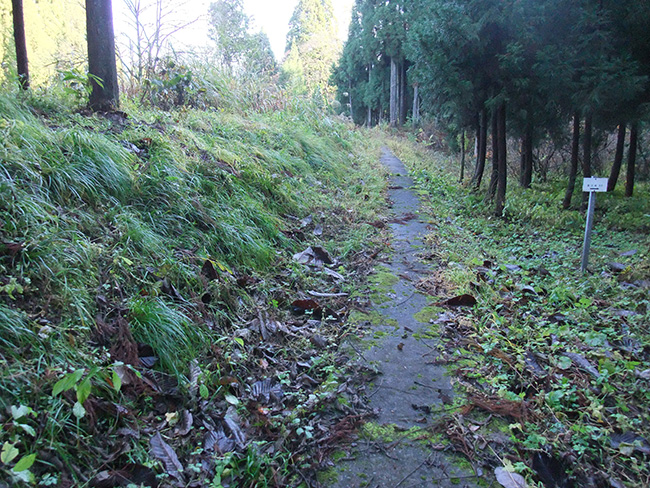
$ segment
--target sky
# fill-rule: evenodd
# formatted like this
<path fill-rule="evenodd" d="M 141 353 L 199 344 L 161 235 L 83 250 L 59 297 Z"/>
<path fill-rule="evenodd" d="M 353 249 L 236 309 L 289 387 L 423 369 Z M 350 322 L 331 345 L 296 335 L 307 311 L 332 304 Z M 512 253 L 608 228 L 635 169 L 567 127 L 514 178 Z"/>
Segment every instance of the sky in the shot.
<path fill-rule="evenodd" d="M 277 60 L 283 60 L 286 36 L 288 29 L 288 24 L 298 0 L 244 0 L 244 7 L 246 12 L 253 20 L 252 31 L 256 32 L 260 30 L 264 31 L 269 37 L 273 51 Z M 207 36 L 208 30 L 208 25 L 205 17 L 211 0 L 186 0 L 184 3 L 178 0 L 170 0 L 178 5 L 182 3 L 182 8 L 178 8 L 179 21 L 193 19 L 200 16 L 205 16 L 197 22 L 177 34 L 177 40 L 189 46 L 200 46 L 209 41 Z M 351 10 L 354 0 L 331 0 L 334 8 L 339 27 L 338 37 L 343 40 L 347 37 L 347 33 Z M 128 10 L 126 6 L 126 0 L 113 0 L 114 16 L 116 35 L 128 31 Z M 144 4 L 153 0 L 142 0 Z"/>

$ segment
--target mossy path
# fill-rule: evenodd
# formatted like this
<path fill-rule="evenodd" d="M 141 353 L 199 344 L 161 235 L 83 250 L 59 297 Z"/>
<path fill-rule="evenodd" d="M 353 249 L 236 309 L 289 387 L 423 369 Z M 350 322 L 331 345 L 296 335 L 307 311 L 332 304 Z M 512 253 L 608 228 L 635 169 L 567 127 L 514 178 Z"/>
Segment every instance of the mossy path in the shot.
<path fill-rule="evenodd" d="M 415 289 L 416 282 L 433 271 L 418 258 L 428 226 L 419 213 L 420 202 L 411 188 L 413 184 L 403 164 L 387 149 L 383 149 L 382 161 L 391 173 L 389 196 L 393 213 L 390 223 L 393 252 L 388 262 L 377 269 L 372 281 L 374 311 L 369 333 L 353 349 L 358 361 L 380 373 L 366 390 L 368 404 L 377 415 L 361 427 L 359 439 L 353 443 L 351 449 L 327 475 L 326 485 L 340 487 L 387 487 L 476 486 L 472 468 L 463 469 L 458 460 L 447 456 L 433 426 L 454 394 L 445 368 L 436 365 L 437 350 L 435 340 L 427 334 L 430 326 L 429 316 L 436 311 L 427 306 L 427 298 Z"/>

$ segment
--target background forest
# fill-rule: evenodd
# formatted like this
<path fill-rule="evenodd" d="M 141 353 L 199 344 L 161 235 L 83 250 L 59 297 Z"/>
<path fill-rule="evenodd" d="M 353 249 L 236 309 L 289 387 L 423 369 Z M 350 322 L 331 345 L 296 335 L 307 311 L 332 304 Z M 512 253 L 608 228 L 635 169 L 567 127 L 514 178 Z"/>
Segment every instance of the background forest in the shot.
<path fill-rule="evenodd" d="M 488 152 L 493 159 L 487 198 L 495 198 L 497 216 L 503 212 L 508 171 L 518 174 L 520 186 L 529 188 L 535 172 L 543 181 L 553 169 L 569 175 L 563 206 L 570 208 L 580 161 L 583 176 L 609 176 L 612 191 L 619 179 L 628 134 L 628 162 L 624 194 L 633 195 L 640 125 L 647 116 L 650 71 L 648 27 L 650 10 L 645 4 L 601 1 L 455 1 L 421 0 L 410 2 L 358 0 L 355 5 L 347 43 L 332 79 L 337 83 L 339 100 L 356 123 L 370 125 L 383 121 L 393 126 L 420 122 L 421 117 L 441 124 L 455 148 L 460 144 L 463 155 L 472 134 L 477 158 L 471 184 L 481 186 Z M 518 169 L 508 167 L 508 141 L 515 142 L 520 162 Z M 642 178 L 648 178 L 648 166 L 645 156 L 640 170 Z M 609 147 L 612 132 L 616 151 L 600 152 Z M 558 163 L 569 159 L 568 167 Z M 610 166 L 609 153 L 615 156 Z M 487 148 L 490 133 L 492 146 Z"/>

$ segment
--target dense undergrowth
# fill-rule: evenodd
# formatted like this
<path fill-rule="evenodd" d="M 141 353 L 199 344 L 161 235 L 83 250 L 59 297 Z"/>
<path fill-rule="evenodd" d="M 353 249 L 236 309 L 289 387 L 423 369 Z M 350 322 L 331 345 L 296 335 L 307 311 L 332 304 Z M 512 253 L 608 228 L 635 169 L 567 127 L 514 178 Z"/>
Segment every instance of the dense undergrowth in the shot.
<path fill-rule="evenodd" d="M 126 100 L 125 114 L 89 115 L 47 98 L 0 95 L 0 422 L 0 483 L 52 486 L 159 486 L 284 486 L 297 483 L 296 465 L 303 467 L 313 427 L 307 418 L 332 396 L 311 394 L 331 377 L 333 352 L 307 333 L 321 324 L 339 327 L 340 319 L 334 310 L 309 304 L 296 308 L 294 300 L 309 298 L 307 290 L 340 293 L 356 279 L 348 263 L 360 256 L 380 232 L 370 224 L 382 206 L 383 172 L 378 169 L 375 143 L 342 120 L 326 116 L 306 103 L 262 113 L 250 111 L 245 115 L 214 109 L 148 110 Z M 308 246 L 324 245 L 335 262 L 310 268 L 291 258 Z M 296 368 L 309 378 L 298 384 Z M 283 401 L 275 398 L 283 388 Z"/>
<path fill-rule="evenodd" d="M 579 271 L 585 217 L 578 210 L 560 211 L 562 191 L 554 182 L 528 190 L 511 189 L 505 219 L 494 219 L 482 197 L 460 186 L 454 178 L 448 156 L 414 150 L 411 145 L 395 143 L 394 150 L 408 164 L 430 208 L 431 230 L 423 255 L 437 271 L 422 286 L 439 302 L 450 296 L 468 294 L 476 298 L 476 305 L 444 313 L 432 326 L 432 334 L 441 338 L 441 357 L 455 373 L 461 395 L 453 429 L 447 429 L 453 445 L 466 455 L 496 467 L 505 465 L 524 474 L 531 486 L 613 486 L 640 487 L 649 485 L 650 421 L 648 414 L 650 383 L 650 298 L 650 208 L 646 186 L 637 188 L 637 196 L 628 200 L 618 194 L 599 194 L 589 273 L 582 275 Z M 505 417 L 509 421 L 503 426 L 494 419 Z M 473 409 L 477 416 L 462 419 Z"/>

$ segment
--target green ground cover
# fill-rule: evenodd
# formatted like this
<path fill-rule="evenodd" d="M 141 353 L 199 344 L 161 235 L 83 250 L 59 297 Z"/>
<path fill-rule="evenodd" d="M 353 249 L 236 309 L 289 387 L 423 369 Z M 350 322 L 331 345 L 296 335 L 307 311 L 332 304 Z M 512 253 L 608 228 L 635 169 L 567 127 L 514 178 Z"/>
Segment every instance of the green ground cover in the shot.
<path fill-rule="evenodd" d="M 447 310 L 448 315 L 432 322 L 432 329 L 442 340 L 441 357 L 457 375 L 457 385 L 463 392 L 459 413 L 483 410 L 509 419 L 509 449 L 489 441 L 495 439 L 480 429 L 476 435 L 465 432 L 477 455 L 493 465 L 514 464 L 514 468 L 526 475 L 531 486 L 610 486 L 646 486 L 649 479 L 648 462 L 650 431 L 649 405 L 650 279 L 650 202 L 647 198 L 647 186 L 640 186 L 636 197 L 627 200 L 617 193 L 599 196 L 589 273 L 581 275 L 579 267 L 585 219 L 579 211 L 560 211 L 562 190 L 555 182 L 537 185 L 529 191 L 511 188 L 504 219 L 491 218 L 489 204 L 457 183 L 454 166 L 447 155 L 430 153 L 398 141 L 392 147 L 409 168 L 426 200 L 433 227 L 423 255 L 448 283 L 443 295 L 431 297 L 433 304 L 462 293 L 472 294 L 478 302 L 474 307 Z"/>

